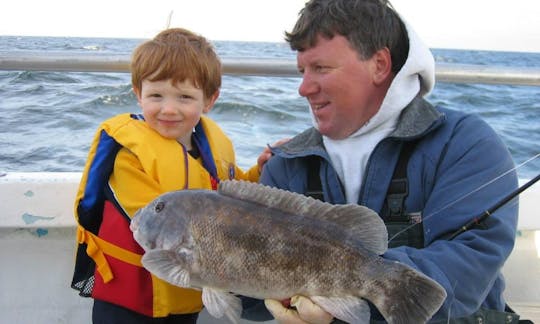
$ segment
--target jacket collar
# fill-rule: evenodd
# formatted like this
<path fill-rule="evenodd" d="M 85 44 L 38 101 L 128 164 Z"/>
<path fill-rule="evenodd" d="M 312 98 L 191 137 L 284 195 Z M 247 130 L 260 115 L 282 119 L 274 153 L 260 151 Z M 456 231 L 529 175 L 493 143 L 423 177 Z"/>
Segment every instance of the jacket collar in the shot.
<path fill-rule="evenodd" d="M 421 137 L 440 125 L 444 119 L 444 114 L 439 111 L 427 101 L 421 97 L 417 96 L 406 107 L 401 114 L 395 130 L 390 135 L 390 137 L 406 140 Z"/>
<path fill-rule="evenodd" d="M 406 107 L 401 114 L 396 129 L 388 136 L 390 137 L 402 140 L 411 140 L 423 136 L 439 126 L 444 120 L 444 114 L 439 111 L 427 101 L 418 95 Z M 324 148 L 322 136 L 315 128 L 312 127 L 297 135 L 288 142 L 280 146 L 273 149 L 274 153 L 279 154 L 285 157 L 298 157 L 310 155 L 319 155 L 327 158 L 327 154 Z"/>

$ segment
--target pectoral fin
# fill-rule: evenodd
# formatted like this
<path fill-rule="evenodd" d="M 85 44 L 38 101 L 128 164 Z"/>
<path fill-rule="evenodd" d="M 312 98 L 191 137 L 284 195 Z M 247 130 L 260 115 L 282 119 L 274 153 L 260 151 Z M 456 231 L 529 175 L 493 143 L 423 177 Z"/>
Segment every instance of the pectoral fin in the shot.
<path fill-rule="evenodd" d="M 178 255 L 173 252 L 165 250 L 150 250 L 144 254 L 141 261 L 144 267 L 150 272 L 159 278 L 168 282 L 173 285 L 186 288 L 190 288 L 190 276 L 187 265 Z"/>
<path fill-rule="evenodd" d="M 368 303 L 364 300 L 360 298 L 352 296 L 346 297 L 333 297 L 311 296 L 312 301 L 331 314 L 336 318 L 337 318 L 348 323 L 370 323 L 370 309 Z"/>
<path fill-rule="evenodd" d="M 207 309 L 209 314 L 216 318 L 221 318 L 225 315 L 232 323 L 239 323 L 242 309 L 241 300 L 237 297 L 230 293 L 226 291 L 218 290 L 210 288 L 204 287 L 202 291 L 202 297 L 203 303 Z"/>

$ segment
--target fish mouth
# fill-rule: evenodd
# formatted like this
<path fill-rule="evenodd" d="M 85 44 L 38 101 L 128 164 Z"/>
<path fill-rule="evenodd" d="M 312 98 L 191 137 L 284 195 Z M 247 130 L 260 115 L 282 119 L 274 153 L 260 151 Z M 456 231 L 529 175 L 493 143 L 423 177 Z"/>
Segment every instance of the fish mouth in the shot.
<path fill-rule="evenodd" d="M 137 211 L 134 215 L 130 222 L 129 229 L 134 233 L 138 230 L 139 226 L 140 218 L 140 211 Z"/>
<path fill-rule="evenodd" d="M 133 237 L 136 242 L 146 251 L 153 249 L 153 247 L 149 246 L 152 244 L 148 244 L 142 235 L 139 231 L 140 225 L 140 221 L 141 217 L 140 214 L 140 210 L 134 214 L 134 215 L 130 222 L 129 227 L 133 234 Z"/>
<path fill-rule="evenodd" d="M 136 231 L 133 231 L 133 237 L 134 239 L 145 252 L 147 252 L 156 249 L 156 243 L 146 239 L 142 235 L 138 230 L 134 230 Z"/>

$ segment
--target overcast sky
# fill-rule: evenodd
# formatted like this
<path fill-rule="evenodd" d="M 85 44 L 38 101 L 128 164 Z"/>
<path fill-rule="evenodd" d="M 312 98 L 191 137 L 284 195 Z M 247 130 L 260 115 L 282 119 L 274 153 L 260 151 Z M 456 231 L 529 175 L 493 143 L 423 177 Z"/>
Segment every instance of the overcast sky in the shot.
<path fill-rule="evenodd" d="M 283 41 L 283 30 L 290 30 L 305 0 L 148 0 L 144 1 L 136 0 L 8 0 L 3 2 L 0 14 L 0 35 L 68 36 L 150 38 L 166 26 L 171 15 L 170 27 L 185 27 L 214 40 Z M 540 52 L 540 0 L 393 0 L 392 3 L 431 48 L 456 48 Z"/>

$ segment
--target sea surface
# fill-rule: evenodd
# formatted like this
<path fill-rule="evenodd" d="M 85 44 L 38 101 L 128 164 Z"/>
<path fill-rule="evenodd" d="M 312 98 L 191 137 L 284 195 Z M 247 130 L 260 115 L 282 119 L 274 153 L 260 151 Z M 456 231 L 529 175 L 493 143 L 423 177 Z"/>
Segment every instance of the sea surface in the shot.
<path fill-rule="evenodd" d="M 100 122 L 116 114 L 140 111 L 130 85 L 130 74 L 123 73 L 0 71 L 0 173 L 13 172 L 35 172 L 82 171 L 92 137 Z M 300 78 L 224 76 L 220 99 L 208 115 L 217 121 L 234 142 L 239 164 L 245 168 L 254 164 L 258 155 L 266 145 L 282 138 L 291 137 L 311 125 L 306 101 L 297 94 Z M 540 173 L 540 157 L 524 164 L 540 153 L 540 87 L 503 85 L 437 83 L 435 89 L 428 97 L 433 104 L 480 115 L 495 129 L 508 146 L 518 168 L 518 176 L 523 179 L 531 178 Z M 143 39 L 31 37 L 0 36 L 0 51 L 38 51 L 43 54 L 49 52 L 129 54 Z M 540 53 L 497 52 L 432 49 L 437 62 L 540 68 Z M 214 45 L 220 57 L 295 58 L 294 53 L 283 43 L 216 41 Z"/>

